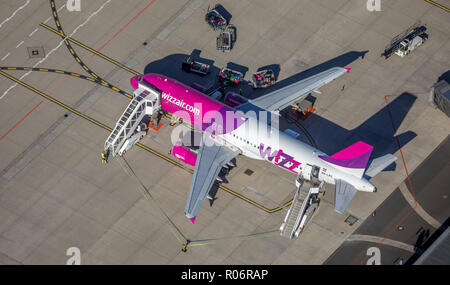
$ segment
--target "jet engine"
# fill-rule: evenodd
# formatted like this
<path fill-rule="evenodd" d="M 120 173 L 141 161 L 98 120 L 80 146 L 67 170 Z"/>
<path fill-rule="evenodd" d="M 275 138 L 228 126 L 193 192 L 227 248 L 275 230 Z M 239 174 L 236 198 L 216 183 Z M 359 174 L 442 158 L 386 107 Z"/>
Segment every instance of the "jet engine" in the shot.
<path fill-rule="evenodd" d="M 172 155 L 178 159 L 192 166 L 195 166 L 197 158 L 197 154 L 183 145 L 181 142 L 177 142 L 172 149 Z"/>

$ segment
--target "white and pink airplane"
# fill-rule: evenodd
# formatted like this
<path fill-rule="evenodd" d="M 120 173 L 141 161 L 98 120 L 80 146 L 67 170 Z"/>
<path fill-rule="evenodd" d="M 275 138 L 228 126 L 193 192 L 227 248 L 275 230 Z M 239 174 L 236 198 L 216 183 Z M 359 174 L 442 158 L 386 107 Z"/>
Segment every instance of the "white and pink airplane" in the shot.
<path fill-rule="evenodd" d="M 340 213 L 344 212 L 357 191 L 376 192 L 376 187 L 363 176 L 373 177 L 397 159 L 392 155 L 387 155 L 374 160 L 365 172 L 373 147 L 361 141 L 354 144 L 337 153 L 330 156 L 284 132 L 280 131 L 270 122 L 261 118 L 262 113 L 248 112 L 248 110 L 266 111 L 277 116 L 282 109 L 305 97 L 312 92 L 319 92 L 319 88 L 350 71 L 350 68 L 335 67 L 267 94 L 237 107 L 232 108 L 194 89 L 166 76 L 155 74 L 149 74 L 133 77 L 130 82 L 135 90 L 136 96 L 146 97 L 153 106 L 153 112 L 167 112 L 183 118 L 185 122 L 189 121 L 194 128 L 202 134 L 198 150 L 194 152 L 180 142 L 175 144 L 172 153 L 175 157 L 195 167 L 185 210 L 186 216 L 194 223 L 204 199 L 208 197 L 210 191 L 222 168 L 239 154 L 255 159 L 264 160 L 296 175 L 301 179 L 318 181 L 336 185 L 335 210 Z"/>

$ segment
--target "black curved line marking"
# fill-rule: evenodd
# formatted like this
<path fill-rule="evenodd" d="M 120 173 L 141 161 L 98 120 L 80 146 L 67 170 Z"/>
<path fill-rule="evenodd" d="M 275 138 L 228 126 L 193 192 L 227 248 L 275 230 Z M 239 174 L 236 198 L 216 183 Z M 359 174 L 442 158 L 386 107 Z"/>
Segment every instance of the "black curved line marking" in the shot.
<path fill-rule="evenodd" d="M 110 85 L 108 86 L 104 85 L 99 81 L 94 78 L 83 75 L 78 73 L 48 68 L 42 68 L 22 67 L 0 67 L 0 70 L 5 70 L 26 71 L 48 72 L 62 74 L 71 76 L 89 81 L 100 85 L 104 87 L 107 87 L 115 92 L 125 96 L 129 98 L 133 98 L 128 94 L 122 90 L 116 87 Z M 116 88 L 117 90 L 113 89 Z"/>
<path fill-rule="evenodd" d="M 99 81 L 99 84 L 110 88 L 114 87 L 121 91 L 118 92 L 130 98 L 133 97 L 120 89 L 105 81 L 86 66 L 83 62 L 78 56 L 75 51 L 70 44 L 63 30 L 59 20 L 54 0 L 49 0 L 52 11 L 53 16 L 60 36 L 64 39 L 65 44 L 69 51 L 80 65 L 89 73 Z M 223 190 L 263 210 L 268 213 L 273 213 L 281 210 L 285 207 L 292 203 L 292 200 L 286 203 L 282 207 L 278 207 L 273 209 L 269 209 L 239 194 L 224 186 L 219 184 L 218 187 Z M 137 145 L 163 158 L 167 161 L 184 169 L 186 168 L 171 159 L 164 156 L 160 154 L 155 151 L 150 151 L 151 149 L 142 145 L 139 142 Z M 28 88 L 28 85 L 14 78 L 14 80 L 8 76 L 7 77 L 14 81 L 42 96 L 43 93 L 33 88 Z M 72 112 L 74 112 L 71 108 L 64 104 L 60 102 L 57 104 L 63 107 Z M 90 121 L 98 125 L 98 121 L 87 119 Z M 76 114 L 82 117 L 80 112 L 76 111 L 75 115 Z M 103 127 L 104 129 L 108 129 L 108 127 Z M 0 72 L 3 76 L 5 73 Z M 50 101 L 58 101 L 55 99 Z M 113 130 L 109 128 L 111 132 Z M 51 97 L 47 95 L 49 98 Z"/>
<path fill-rule="evenodd" d="M 117 88 L 119 93 L 129 98 L 134 97 L 117 87 L 109 83 L 103 79 L 88 67 L 77 54 L 67 39 L 67 37 L 63 30 L 62 26 L 59 19 L 56 7 L 54 0 L 50 0 L 50 6 L 52 10 L 52 14 L 56 24 L 59 36 L 63 39 L 66 46 L 70 53 L 73 57 L 85 71 L 91 75 L 97 81 L 103 86 L 113 89 L 113 87 Z"/>
<path fill-rule="evenodd" d="M 127 71 L 135 75 L 142 75 L 142 74 L 126 66 L 98 51 L 78 41 L 71 37 L 67 37 L 68 40 L 82 48 L 90 52 L 95 54 L 100 57 Z M 50 27 L 45 24 L 42 23 L 39 25 L 50 31 L 61 36 L 61 34 L 57 31 L 51 27 Z"/>

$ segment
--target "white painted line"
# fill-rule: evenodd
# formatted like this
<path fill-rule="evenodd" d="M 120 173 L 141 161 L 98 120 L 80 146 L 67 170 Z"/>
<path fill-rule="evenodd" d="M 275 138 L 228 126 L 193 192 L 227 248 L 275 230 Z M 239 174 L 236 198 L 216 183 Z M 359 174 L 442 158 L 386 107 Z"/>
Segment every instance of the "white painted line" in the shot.
<path fill-rule="evenodd" d="M 68 37 L 72 37 L 78 30 L 80 28 L 87 24 L 90 20 L 90 19 L 96 15 L 104 8 L 106 4 L 107 4 L 112 1 L 111 0 L 107 0 L 99 9 L 94 12 L 81 24 L 68 36 L 67 36 L 63 39 L 62 39 L 60 43 L 48 53 L 47 52 L 46 56 L 34 65 L 33 68 L 37 67 L 37 66 L 45 61 L 53 52 L 57 50 Z M 4 98 L 11 89 L 15 88 L 15 87 L 19 84 L 15 83 L 6 90 L 0 98 L 0 100 Z M 30 74 L 33 71 L 29 71 L 23 75 L 18 79 L 21 80 Z"/>
<path fill-rule="evenodd" d="M 44 22 L 44 24 L 48 24 L 46 23 L 52 18 L 51 17 L 47 18 Z"/>
<path fill-rule="evenodd" d="M 21 46 L 24 42 L 25 41 L 21 41 L 16 47 L 16 49 Z"/>
<path fill-rule="evenodd" d="M 0 28 L 7 22 L 13 18 L 16 14 L 19 11 L 25 7 L 29 4 L 31 0 L 27 0 L 27 2 L 14 11 L 12 15 L 4 20 L 4 21 L 0 23 Z"/>
<path fill-rule="evenodd" d="M 66 4 L 65 4 L 57 10 L 58 13 L 64 8 L 66 7 Z"/>
<path fill-rule="evenodd" d="M 34 33 L 38 31 L 38 29 L 37 27 L 34 31 L 29 34 L 29 37 L 31 37 Z"/>
<path fill-rule="evenodd" d="M 7 52 L 9 53 L 5 55 L 1 60 L 2 61 L 6 59 L 10 54 L 10 52 Z"/>

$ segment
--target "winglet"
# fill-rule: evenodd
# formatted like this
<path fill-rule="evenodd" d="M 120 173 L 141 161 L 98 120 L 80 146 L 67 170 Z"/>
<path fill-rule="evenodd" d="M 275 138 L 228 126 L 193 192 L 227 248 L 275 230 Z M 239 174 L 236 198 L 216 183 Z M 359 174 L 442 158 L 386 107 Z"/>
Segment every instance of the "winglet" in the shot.
<path fill-rule="evenodd" d="M 189 218 L 189 220 L 193 223 L 191 224 L 195 224 L 195 220 L 197 219 L 193 218 Z"/>
<path fill-rule="evenodd" d="M 347 71 L 347 73 L 351 73 L 350 72 L 352 68 L 345 68 Z"/>

